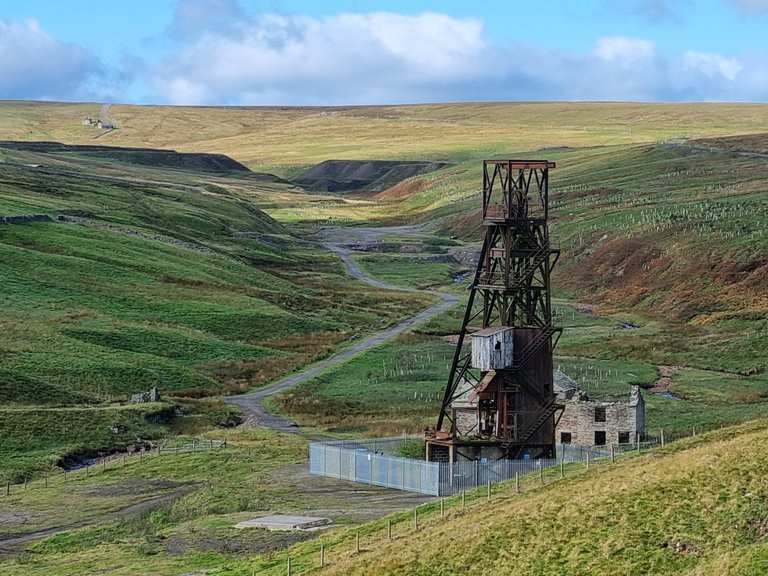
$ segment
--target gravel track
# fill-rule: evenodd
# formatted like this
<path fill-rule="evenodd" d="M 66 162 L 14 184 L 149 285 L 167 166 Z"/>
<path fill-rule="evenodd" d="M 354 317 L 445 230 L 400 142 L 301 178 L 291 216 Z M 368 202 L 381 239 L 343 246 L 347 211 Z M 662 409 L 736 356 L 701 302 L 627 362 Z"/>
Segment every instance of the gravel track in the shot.
<path fill-rule="evenodd" d="M 265 427 L 286 432 L 299 432 L 298 426 L 294 422 L 270 413 L 263 405 L 264 400 L 271 396 L 314 378 L 334 367 L 346 362 L 364 352 L 380 345 L 451 308 L 459 301 L 455 294 L 421 290 L 397 286 L 373 278 L 360 268 L 352 257 L 352 251 L 339 240 L 340 235 L 344 234 L 346 240 L 362 237 L 367 240 L 378 239 L 387 234 L 395 233 L 400 234 L 419 233 L 421 228 L 414 226 L 380 228 L 359 228 L 352 231 L 328 228 L 323 231 L 324 246 L 338 255 L 344 264 L 348 274 L 355 279 L 377 288 L 435 295 L 440 298 L 439 302 L 387 329 L 369 336 L 353 345 L 309 366 L 305 370 L 278 380 L 267 386 L 242 395 L 231 396 L 224 398 L 227 402 L 238 405 L 245 414 L 244 425 Z"/>

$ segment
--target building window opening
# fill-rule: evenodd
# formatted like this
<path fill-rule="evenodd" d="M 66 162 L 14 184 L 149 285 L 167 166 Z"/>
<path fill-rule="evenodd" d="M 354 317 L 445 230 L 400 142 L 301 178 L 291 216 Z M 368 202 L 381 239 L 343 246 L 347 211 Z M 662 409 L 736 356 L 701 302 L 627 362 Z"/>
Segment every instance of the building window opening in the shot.
<path fill-rule="evenodd" d="M 595 406 L 594 421 L 597 422 L 606 422 L 606 410 L 605 406 Z"/>
<path fill-rule="evenodd" d="M 618 436 L 618 440 L 619 444 L 629 444 L 630 442 L 630 432 L 619 432 Z"/>
<path fill-rule="evenodd" d="M 571 444 L 572 440 L 572 434 L 569 432 L 561 432 L 560 439 L 561 444 Z"/>
<path fill-rule="evenodd" d="M 597 446 L 604 446 L 606 443 L 606 432 L 604 431 L 595 431 L 594 436 L 594 444 Z"/>
<path fill-rule="evenodd" d="M 497 341 L 494 346 L 496 351 L 501 349 L 501 342 Z"/>

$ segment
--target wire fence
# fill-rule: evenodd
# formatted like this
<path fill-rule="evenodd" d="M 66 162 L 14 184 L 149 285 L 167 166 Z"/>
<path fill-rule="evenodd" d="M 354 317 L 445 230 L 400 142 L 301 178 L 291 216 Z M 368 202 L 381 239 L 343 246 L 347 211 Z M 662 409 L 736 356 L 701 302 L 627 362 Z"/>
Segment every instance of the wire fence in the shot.
<path fill-rule="evenodd" d="M 519 477 L 542 472 L 547 469 L 572 463 L 584 463 L 606 459 L 615 459 L 616 455 L 627 451 L 647 449 L 684 436 L 691 436 L 691 432 L 665 436 L 663 430 L 656 436 L 647 435 L 635 438 L 632 443 L 597 446 L 586 446 L 567 444 L 556 444 L 556 458 L 546 459 L 535 459 L 466 460 L 454 462 L 428 462 L 423 459 L 409 458 L 403 456 L 414 443 L 423 443 L 423 437 L 407 436 L 373 439 L 312 442 L 309 446 L 309 470 L 311 474 L 330 477 L 365 484 L 408 491 L 435 496 L 447 496 L 478 487 L 511 480 Z"/>

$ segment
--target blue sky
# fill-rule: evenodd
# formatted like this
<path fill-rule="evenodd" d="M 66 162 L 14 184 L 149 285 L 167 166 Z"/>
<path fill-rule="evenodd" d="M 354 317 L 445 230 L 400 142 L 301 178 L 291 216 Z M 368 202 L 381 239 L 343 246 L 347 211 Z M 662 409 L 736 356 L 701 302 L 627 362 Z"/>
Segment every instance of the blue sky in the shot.
<path fill-rule="evenodd" d="M 353 104 L 472 100 L 621 100 L 666 101 L 709 100 L 764 101 L 768 98 L 768 0 L 696 0 L 430 1 L 179 0 L 86 1 L 0 0 L 0 98 L 114 101 L 144 103 L 245 105 L 282 104 Z"/>

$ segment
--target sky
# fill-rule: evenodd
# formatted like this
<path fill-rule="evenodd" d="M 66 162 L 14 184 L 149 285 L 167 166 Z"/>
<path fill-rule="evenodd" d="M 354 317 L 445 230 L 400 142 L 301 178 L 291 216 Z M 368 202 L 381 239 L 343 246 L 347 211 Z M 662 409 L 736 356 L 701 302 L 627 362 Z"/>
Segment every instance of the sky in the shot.
<path fill-rule="evenodd" d="M 332 105 L 519 100 L 726 101 L 768 101 L 768 0 L 447 0 L 443 1 L 305 0 L 0 0 L 0 99 L 87 101 L 147 104 L 205 105 Z"/>

